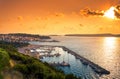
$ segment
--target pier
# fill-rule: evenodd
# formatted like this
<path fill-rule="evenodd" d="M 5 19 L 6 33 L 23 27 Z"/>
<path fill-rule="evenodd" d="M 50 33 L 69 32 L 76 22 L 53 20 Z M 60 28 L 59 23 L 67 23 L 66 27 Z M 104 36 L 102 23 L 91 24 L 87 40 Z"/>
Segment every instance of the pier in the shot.
<path fill-rule="evenodd" d="M 107 70 L 94 63 L 87 59 L 83 57 L 71 50 L 63 46 L 59 46 L 63 48 L 63 50 L 68 51 L 68 52 L 76 57 L 76 59 L 80 59 L 80 60 L 84 65 L 88 65 L 97 73 L 101 75 L 106 74 L 106 75 L 110 74 L 110 71 Z"/>

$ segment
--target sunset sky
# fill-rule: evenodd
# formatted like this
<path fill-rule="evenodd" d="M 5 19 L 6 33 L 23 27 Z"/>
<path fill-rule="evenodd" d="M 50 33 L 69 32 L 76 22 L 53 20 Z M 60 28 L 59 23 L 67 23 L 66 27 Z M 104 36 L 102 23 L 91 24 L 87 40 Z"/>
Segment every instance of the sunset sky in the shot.
<path fill-rule="evenodd" d="M 111 33 L 116 34 L 120 33 L 120 0 L 0 0 L 0 33 L 24 33 L 41 34 L 45 35 L 54 34 L 78 34 L 85 34 L 90 33 L 88 34 L 103 33 Z M 115 14 L 116 16 L 115 18 L 111 18 L 104 16 L 104 13 L 113 6 L 116 10 L 117 9 Z"/>

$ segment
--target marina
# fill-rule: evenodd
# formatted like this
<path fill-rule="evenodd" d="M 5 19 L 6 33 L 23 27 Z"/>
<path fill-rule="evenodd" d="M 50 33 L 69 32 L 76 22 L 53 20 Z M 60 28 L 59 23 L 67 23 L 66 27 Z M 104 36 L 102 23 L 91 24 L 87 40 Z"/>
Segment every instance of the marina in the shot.
<path fill-rule="evenodd" d="M 81 70 L 84 73 L 88 73 L 89 75 L 89 77 L 91 77 L 90 73 L 91 74 L 92 71 L 93 74 L 95 78 L 94 78 L 93 77 L 89 79 L 93 79 L 99 79 L 98 76 L 105 75 L 111 74 L 110 73 L 110 72 L 96 64 L 83 57 L 79 55 L 73 51 L 63 46 L 58 46 L 42 45 L 31 45 L 29 46 L 24 48 L 20 48 L 19 50 L 20 52 L 34 57 L 41 60 L 42 62 L 46 62 L 52 66 L 57 67 L 55 68 L 61 69 L 67 74 L 73 73 L 75 75 L 79 77 L 83 76 L 81 77 L 85 78 L 86 76 L 85 74 L 81 74 Z M 74 69 L 73 66 L 75 65 L 79 67 L 77 68 Z M 81 67 L 85 67 L 86 69 L 87 70 L 82 70 L 83 68 Z M 76 71 L 80 73 L 78 73 L 76 75 Z M 91 72 L 88 72 L 90 69 Z M 28 52 L 29 50 L 29 54 Z"/>

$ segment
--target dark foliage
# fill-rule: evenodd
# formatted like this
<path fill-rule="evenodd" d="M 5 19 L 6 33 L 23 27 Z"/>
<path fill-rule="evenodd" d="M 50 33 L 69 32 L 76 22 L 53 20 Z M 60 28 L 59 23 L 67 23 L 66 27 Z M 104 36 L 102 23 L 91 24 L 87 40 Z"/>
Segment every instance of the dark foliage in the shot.
<path fill-rule="evenodd" d="M 21 72 L 23 75 L 24 79 L 80 79 L 78 78 L 77 78 L 73 75 L 66 75 L 61 71 L 57 70 L 49 65 L 50 64 L 44 63 L 43 63 L 40 61 L 32 57 L 26 56 L 28 55 L 21 54 L 18 52 L 16 51 L 18 50 L 11 45 L 12 44 L 0 43 L 0 48 L 5 49 L 8 54 L 10 58 L 10 59 L 14 60 L 17 64 L 13 67 L 13 71 L 14 70 Z"/>
<path fill-rule="evenodd" d="M 4 45 L 2 44 L 9 45 L 10 45 L 17 48 L 17 47 L 21 47 L 29 45 L 29 43 L 25 43 L 15 42 L 10 42 L 4 41 L 0 41 L 0 44 Z"/>

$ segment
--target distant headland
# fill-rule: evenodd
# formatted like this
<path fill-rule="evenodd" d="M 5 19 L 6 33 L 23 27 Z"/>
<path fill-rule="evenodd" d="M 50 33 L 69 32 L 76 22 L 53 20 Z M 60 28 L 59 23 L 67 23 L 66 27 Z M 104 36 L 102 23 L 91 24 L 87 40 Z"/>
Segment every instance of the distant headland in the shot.
<path fill-rule="evenodd" d="M 120 34 L 114 34 L 107 33 L 103 34 L 67 34 L 64 36 L 74 36 L 87 37 L 120 37 Z"/>

